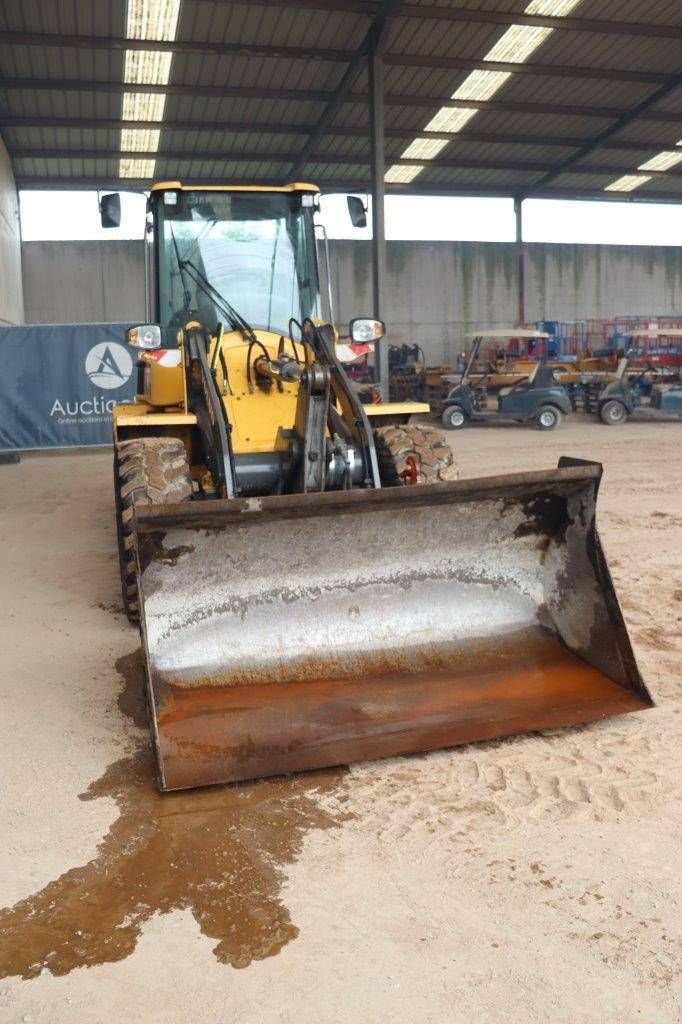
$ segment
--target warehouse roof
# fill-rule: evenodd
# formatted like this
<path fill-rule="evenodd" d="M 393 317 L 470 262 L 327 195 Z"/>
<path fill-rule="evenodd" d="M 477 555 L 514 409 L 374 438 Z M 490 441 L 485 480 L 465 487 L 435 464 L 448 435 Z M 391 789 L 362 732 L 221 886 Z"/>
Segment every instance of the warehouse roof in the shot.
<path fill-rule="evenodd" d="M 367 2 L 360 0 L 119 0 L 94 4 L 87 0 L 0 0 L 0 126 L 20 187 L 149 186 L 151 179 L 220 180 L 280 183 L 294 178 L 317 181 L 324 190 L 361 190 L 369 185 L 368 90 L 367 54 L 373 21 L 384 20 L 385 116 L 387 191 L 414 193 L 623 198 L 682 201 L 682 76 L 678 59 L 682 42 L 682 5 L 676 0 L 423 0 Z"/>

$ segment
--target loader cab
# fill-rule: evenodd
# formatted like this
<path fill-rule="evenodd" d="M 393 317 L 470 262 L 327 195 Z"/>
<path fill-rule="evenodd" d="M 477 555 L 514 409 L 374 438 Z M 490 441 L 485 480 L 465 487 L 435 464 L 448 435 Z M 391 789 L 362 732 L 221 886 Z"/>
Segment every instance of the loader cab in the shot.
<path fill-rule="evenodd" d="M 292 185 L 279 188 L 219 187 L 194 188 L 173 182 L 153 186 L 149 196 L 145 238 L 147 320 L 160 325 L 162 346 L 169 349 L 177 345 L 177 332 L 188 320 L 197 319 L 213 333 L 222 318 L 215 300 L 226 300 L 252 328 L 288 334 L 291 316 L 300 321 L 320 315 L 320 296 L 313 217 L 317 190 L 311 185 Z"/>

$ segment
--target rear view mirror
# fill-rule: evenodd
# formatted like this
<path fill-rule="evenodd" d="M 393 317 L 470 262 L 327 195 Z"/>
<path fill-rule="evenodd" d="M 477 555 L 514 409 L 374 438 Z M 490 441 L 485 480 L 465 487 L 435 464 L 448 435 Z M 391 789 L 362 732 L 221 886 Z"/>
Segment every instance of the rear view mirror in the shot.
<path fill-rule="evenodd" d="M 353 342 L 363 344 L 373 343 L 385 335 L 385 325 L 383 321 L 369 318 L 355 318 L 350 321 L 349 330 L 350 337 Z"/>
<path fill-rule="evenodd" d="M 362 200 L 356 196 L 347 196 L 347 203 L 351 222 L 354 227 L 363 228 L 367 225 L 366 209 Z"/>
<path fill-rule="evenodd" d="M 119 193 L 112 193 L 101 196 L 99 205 L 101 224 L 102 228 L 112 228 L 119 227 L 121 222 L 121 206 Z"/>

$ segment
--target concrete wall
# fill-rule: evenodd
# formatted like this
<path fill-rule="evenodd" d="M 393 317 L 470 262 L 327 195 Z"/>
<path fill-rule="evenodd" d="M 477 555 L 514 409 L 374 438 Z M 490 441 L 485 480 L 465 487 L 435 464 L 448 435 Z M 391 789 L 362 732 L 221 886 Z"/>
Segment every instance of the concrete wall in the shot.
<path fill-rule="evenodd" d="M 429 363 L 451 362 L 469 331 L 486 326 L 508 326 L 516 322 L 518 305 L 515 248 L 514 244 L 463 242 L 389 242 L 388 247 L 388 270 L 386 312 L 390 343 L 417 342 L 423 346 Z M 587 245 L 528 244 L 526 277 L 526 321 L 610 318 L 617 315 L 682 314 L 682 247 L 605 246 Z M 370 242 L 338 241 L 332 244 L 332 274 L 337 302 L 337 319 L 342 323 L 357 314 L 371 311 Z"/>
<path fill-rule="evenodd" d="M 18 198 L 10 161 L 4 143 L 0 137 L 0 325 L 23 323 L 24 317 L 24 307 L 22 293 L 21 246 Z"/>
<path fill-rule="evenodd" d="M 125 322 L 131 320 L 144 320 L 145 315 L 143 242 L 139 241 L 45 241 L 23 242 L 23 268 L 26 321 L 31 323 Z"/>
<path fill-rule="evenodd" d="M 514 324 L 517 314 L 516 256 L 513 244 L 462 242 L 389 242 L 386 314 L 390 343 L 420 342 L 430 363 L 451 362 L 468 332 L 478 327 Z M 526 280 L 526 315 L 529 322 L 545 319 L 589 319 L 631 314 L 682 314 L 682 247 L 596 246 L 529 244 Z M 144 265 L 142 242 L 44 242 L 24 243 L 24 288 L 27 322 L 125 321 L 144 317 Z M 371 310 L 370 242 L 335 241 L 330 244 L 336 318 L 339 323 Z"/>

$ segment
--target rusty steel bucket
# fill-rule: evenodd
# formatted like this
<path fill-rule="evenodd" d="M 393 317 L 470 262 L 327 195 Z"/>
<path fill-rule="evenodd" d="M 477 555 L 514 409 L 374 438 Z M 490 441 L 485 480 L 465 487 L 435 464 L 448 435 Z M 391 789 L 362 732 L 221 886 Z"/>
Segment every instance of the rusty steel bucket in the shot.
<path fill-rule="evenodd" d="M 167 790 L 252 778 L 419 751 L 591 720 L 653 706 L 640 676 L 595 527 L 595 509 L 601 466 L 562 458 L 558 469 L 436 485 L 141 507 L 136 512 L 136 544 L 150 716 L 160 787 Z"/>

